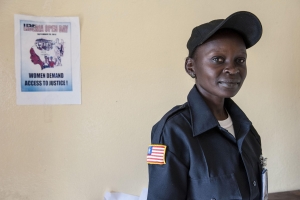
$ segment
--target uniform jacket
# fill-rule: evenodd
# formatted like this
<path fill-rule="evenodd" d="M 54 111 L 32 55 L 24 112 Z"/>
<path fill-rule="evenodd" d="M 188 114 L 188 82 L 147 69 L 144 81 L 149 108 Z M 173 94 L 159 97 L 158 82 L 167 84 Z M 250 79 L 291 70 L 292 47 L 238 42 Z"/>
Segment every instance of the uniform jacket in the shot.
<path fill-rule="evenodd" d="M 206 104 L 195 86 L 189 93 L 187 103 L 175 107 L 166 114 L 152 129 L 151 140 L 151 144 L 162 144 L 167 146 L 166 153 L 166 164 L 162 165 L 153 164 L 149 164 L 149 179 L 148 200 L 183 200 L 187 199 L 204 200 L 209 200 L 213 199 L 217 200 L 244 199 L 258 200 L 260 198 L 261 174 L 262 169 L 259 158 L 262 153 L 260 137 L 249 120 L 240 108 L 230 99 L 225 99 L 225 107 L 232 118 L 236 139 L 226 130 L 221 127 Z"/>

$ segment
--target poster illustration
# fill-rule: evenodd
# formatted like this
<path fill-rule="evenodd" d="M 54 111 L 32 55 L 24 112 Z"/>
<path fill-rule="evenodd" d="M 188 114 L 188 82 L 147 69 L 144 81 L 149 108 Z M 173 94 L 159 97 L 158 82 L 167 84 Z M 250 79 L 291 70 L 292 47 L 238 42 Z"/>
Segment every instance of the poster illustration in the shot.
<path fill-rule="evenodd" d="M 79 21 L 78 17 L 39 17 L 20 15 L 15 15 L 15 61 L 17 92 L 17 105 L 48 104 L 81 104 L 80 58 L 80 36 Z"/>

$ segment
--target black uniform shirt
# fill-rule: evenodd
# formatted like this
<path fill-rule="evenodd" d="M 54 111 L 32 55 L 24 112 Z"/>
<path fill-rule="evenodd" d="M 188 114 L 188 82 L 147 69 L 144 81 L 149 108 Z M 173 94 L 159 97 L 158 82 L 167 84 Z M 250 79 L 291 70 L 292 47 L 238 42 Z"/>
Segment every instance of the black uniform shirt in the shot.
<path fill-rule="evenodd" d="M 188 102 L 180 106 L 176 106 L 165 115 L 152 129 L 151 140 L 151 144 L 163 144 L 167 146 L 166 155 L 166 164 L 162 165 L 153 164 L 149 164 L 149 177 L 148 200 L 183 200 L 187 199 L 204 200 L 209 200 L 213 199 L 217 200 L 244 199 L 259 200 L 261 180 L 260 182 L 261 167 L 259 158 L 261 154 L 261 146 L 260 137 L 249 120 L 240 108 L 230 99 L 225 99 L 225 107 L 232 118 L 236 139 L 226 130 L 222 128 L 202 98 L 195 85 L 188 95 Z"/>

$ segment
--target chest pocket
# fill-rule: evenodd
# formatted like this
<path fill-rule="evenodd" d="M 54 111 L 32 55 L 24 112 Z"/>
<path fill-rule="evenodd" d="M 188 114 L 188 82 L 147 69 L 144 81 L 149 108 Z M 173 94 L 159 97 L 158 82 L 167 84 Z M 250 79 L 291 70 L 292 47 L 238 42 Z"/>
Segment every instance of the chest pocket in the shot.
<path fill-rule="evenodd" d="M 242 200 L 242 198 L 238 185 L 234 176 L 234 174 L 230 174 L 228 175 L 221 176 L 219 177 L 215 177 L 207 179 L 200 179 L 196 180 L 190 179 L 189 181 L 189 185 L 187 199 L 190 200 Z"/>

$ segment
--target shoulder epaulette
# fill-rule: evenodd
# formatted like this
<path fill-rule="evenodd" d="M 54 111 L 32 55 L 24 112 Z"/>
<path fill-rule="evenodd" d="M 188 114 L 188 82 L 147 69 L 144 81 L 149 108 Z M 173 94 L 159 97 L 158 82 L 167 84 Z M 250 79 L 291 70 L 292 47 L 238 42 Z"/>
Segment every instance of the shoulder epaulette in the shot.
<path fill-rule="evenodd" d="M 179 105 L 174 107 L 163 116 L 160 121 L 155 124 L 152 129 L 151 138 L 151 142 L 157 144 L 159 144 L 163 129 L 167 121 L 178 112 L 185 108 L 186 104 L 182 104 L 184 105 Z"/>

